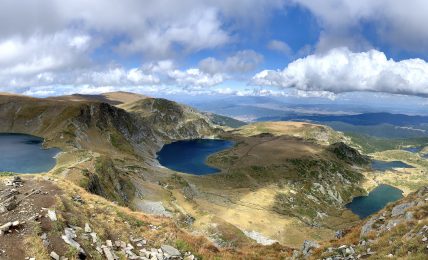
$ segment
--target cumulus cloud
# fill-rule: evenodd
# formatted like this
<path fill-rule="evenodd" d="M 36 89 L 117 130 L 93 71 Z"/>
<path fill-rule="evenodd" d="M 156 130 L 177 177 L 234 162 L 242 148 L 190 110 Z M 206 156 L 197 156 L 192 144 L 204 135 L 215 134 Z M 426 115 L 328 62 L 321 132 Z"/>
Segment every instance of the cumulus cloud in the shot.
<path fill-rule="evenodd" d="M 81 91 L 92 91 L 109 87 L 117 88 L 147 86 L 176 86 L 184 88 L 202 88 L 219 84 L 228 78 L 230 74 L 253 70 L 262 57 L 251 51 L 244 51 L 224 60 L 213 59 L 212 70 L 208 71 L 199 66 L 179 68 L 174 60 L 183 60 L 186 56 L 198 51 L 218 48 L 237 40 L 234 34 L 240 28 L 263 23 L 274 8 L 281 8 L 284 4 L 282 0 L 239 0 L 235 1 L 223 0 L 185 0 L 181 1 L 159 0 L 155 1 L 125 0 L 121 1 L 111 0 L 83 0 L 67 1 L 53 0 L 25 1 L 25 9 L 21 1 L 5 0 L 0 2 L 0 21 L 4 26 L 0 26 L 0 90 L 24 93 L 51 93 L 56 88 L 57 94 L 66 93 L 70 90 Z M 133 61 L 141 60 L 141 66 L 129 67 L 120 63 L 132 56 Z M 227 71 L 217 65 L 226 65 Z"/>
<path fill-rule="evenodd" d="M 73 68 L 51 72 L 38 72 L 34 73 L 27 71 L 25 75 L 19 75 L 19 76 L 0 73 L 0 90 L 38 95 L 49 94 L 63 94 L 70 93 L 70 91 L 86 93 L 99 93 L 106 90 L 121 89 L 125 89 L 129 91 L 133 89 L 146 88 L 155 86 L 162 90 L 162 86 L 172 88 L 177 87 L 190 90 L 196 90 L 214 86 L 219 84 L 226 80 L 226 75 L 221 73 L 211 74 L 204 72 L 197 68 L 191 68 L 183 70 L 179 69 L 172 60 L 162 60 L 162 61 L 146 63 L 138 67 L 133 67 L 128 69 L 120 65 L 113 65 L 106 67 L 96 67 L 92 66 L 77 69 Z"/>
<path fill-rule="evenodd" d="M 428 24 L 428 2 L 424 0 L 390 1 L 388 0 L 327 0 L 323 1 L 303 0 L 290 0 L 290 2 L 304 7 L 311 11 L 317 18 L 320 25 L 323 29 L 318 46 L 319 51 L 325 51 L 338 46 L 347 46 L 355 50 L 362 50 L 370 48 L 370 43 L 363 37 L 361 32 L 364 25 L 370 26 L 378 36 L 378 40 L 396 48 L 400 48 L 410 51 L 428 51 L 428 27 L 422 25 Z"/>
<path fill-rule="evenodd" d="M 190 88 L 199 88 L 209 86 L 213 86 L 223 82 L 225 80 L 224 75 L 220 74 L 210 74 L 202 72 L 201 70 L 196 68 L 191 68 L 193 69 L 188 69 L 184 71 L 179 70 L 175 70 L 168 72 L 169 77 L 175 81 L 178 85 Z"/>
<path fill-rule="evenodd" d="M 338 48 L 330 51 L 324 54 L 315 54 L 293 61 L 282 71 L 266 70 L 260 72 L 255 75 L 252 80 L 253 84 L 265 86 L 274 86 L 284 88 L 293 88 L 303 91 L 320 91 L 334 93 L 339 93 L 359 91 L 381 92 L 397 94 L 428 96 L 428 63 L 420 59 L 410 59 L 399 61 L 395 61 L 386 57 L 384 53 L 376 50 L 372 50 L 365 52 L 352 52 L 346 48 Z"/>
<path fill-rule="evenodd" d="M 210 74 L 215 74 L 224 73 L 228 74 L 239 73 L 244 73 L 253 71 L 263 60 L 263 56 L 252 50 L 244 50 L 240 51 L 233 55 L 228 57 L 224 60 L 220 60 L 213 57 L 206 58 L 199 62 L 199 67 L 201 70 Z"/>
<path fill-rule="evenodd" d="M 14 37 L 3 40 L 0 39 L 0 75 L 10 74 L 21 75 L 31 74 L 35 73 L 60 69 L 68 66 L 81 65 L 87 60 L 86 56 L 87 52 L 90 48 L 91 37 L 89 35 L 76 33 L 71 31 L 64 31 L 55 34 L 46 36 L 36 35 L 28 38 Z"/>
<path fill-rule="evenodd" d="M 264 19 L 273 8 L 280 8 L 284 5 L 282 0 L 267 0 L 262 2 L 258 0 L 240 0 L 236 1 L 222 0 L 184 0 L 180 1 L 162 0 L 153 1 L 127 0 L 118 1 L 114 0 L 77 0 L 71 1 L 51 0 L 25 1 L 25 9 L 22 1 L 4 0 L 0 2 L 0 22 L 8 26 L 0 26 L 0 39 L 17 36 L 30 37 L 36 33 L 41 35 L 54 34 L 74 26 L 85 32 L 95 32 L 107 41 L 114 36 L 118 50 L 130 53 L 142 52 L 146 56 L 151 56 L 155 58 L 166 58 L 174 52 L 190 52 L 222 46 L 230 41 L 232 36 L 228 26 L 236 29 L 239 25 L 247 23 L 253 25 Z"/>

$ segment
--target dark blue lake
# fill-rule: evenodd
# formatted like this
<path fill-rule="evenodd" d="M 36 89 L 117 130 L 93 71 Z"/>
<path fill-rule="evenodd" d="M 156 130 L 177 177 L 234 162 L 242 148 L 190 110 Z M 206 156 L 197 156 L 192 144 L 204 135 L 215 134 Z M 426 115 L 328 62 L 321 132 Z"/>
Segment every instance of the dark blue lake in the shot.
<path fill-rule="evenodd" d="M 414 167 L 403 162 L 399 161 L 385 161 L 373 160 L 371 166 L 373 170 L 382 171 L 391 170 L 395 168 L 414 168 Z"/>
<path fill-rule="evenodd" d="M 219 169 L 214 168 L 207 165 L 206 161 L 209 156 L 213 154 L 224 150 L 230 148 L 234 145 L 234 142 L 225 140 L 213 139 L 197 139 L 193 140 L 187 140 L 179 141 L 164 145 L 162 149 L 158 153 L 157 159 L 161 165 L 176 171 L 197 175 L 205 175 L 219 172 Z"/>
<path fill-rule="evenodd" d="M 0 134 L 0 172 L 30 173 L 37 173 L 49 171 L 51 169 L 55 166 L 56 162 L 55 156 L 61 151 L 56 148 L 45 149 L 42 147 L 43 139 L 35 136 L 20 134 Z"/>
<path fill-rule="evenodd" d="M 403 148 L 403 150 L 408 151 L 414 153 L 419 153 L 423 148 L 424 150 L 424 146 L 416 146 L 418 147 L 413 147 Z"/>
<path fill-rule="evenodd" d="M 389 203 L 398 200 L 403 197 L 401 190 L 391 186 L 383 184 L 381 184 L 369 193 L 368 196 L 362 196 L 354 198 L 351 203 L 347 203 L 346 207 L 361 218 L 365 218 L 368 216 L 377 212 L 383 208 Z"/>

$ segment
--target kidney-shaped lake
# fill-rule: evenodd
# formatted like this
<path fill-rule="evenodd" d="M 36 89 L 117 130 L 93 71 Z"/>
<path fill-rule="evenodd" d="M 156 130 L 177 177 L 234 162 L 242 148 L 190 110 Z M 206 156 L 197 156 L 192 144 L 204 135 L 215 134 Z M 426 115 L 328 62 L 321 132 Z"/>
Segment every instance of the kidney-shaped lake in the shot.
<path fill-rule="evenodd" d="M 377 212 L 383 208 L 389 203 L 401 199 L 403 196 L 401 190 L 386 184 L 380 184 L 366 196 L 362 196 L 356 197 L 352 200 L 353 201 L 345 206 L 361 218 L 364 218 L 372 214 Z"/>
<path fill-rule="evenodd" d="M 187 140 L 179 141 L 164 145 L 157 155 L 157 159 L 161 165 L 170 169 L 181 172 L 197 175 L 205 175 L 219 172 L 219 169 L 214 168 L 206 164 L 206 161 L 209 156 L 213 154 L 224 150 L 230 148 L 234 145 L 234 142 L 226 140 L 214 139 L 196 139 L 192 140 Z"/>
<path fill-rule="evenodd" d="M 56 162 L 55 156 L 61 151 L 56 148 L 45 149 L 42 147 L 43 139 L 35 136 L 20 134 L 2 134 L 0 136 L 0 172 L 30 173 L 37 173 L 49 171 L 51 169 L 55 166 Z"/>

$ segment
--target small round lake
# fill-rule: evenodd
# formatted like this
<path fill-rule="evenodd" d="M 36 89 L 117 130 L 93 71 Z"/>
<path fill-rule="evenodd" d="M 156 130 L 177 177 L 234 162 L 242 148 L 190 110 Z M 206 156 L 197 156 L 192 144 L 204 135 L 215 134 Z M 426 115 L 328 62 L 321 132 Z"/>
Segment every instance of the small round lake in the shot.
<path fill-rule="evenodd" d="M 56 148 L 45 149 L 42 147 L 43 139 L 35 136 L 20 134 L 6 134 L 0 133 L 0 172 L 30 173 L 37 173 L 49 171 L 51 169 L 55 166 L 56 162 L 55 156 L 61 151 Z"/>
<path fill-rule="evenodd" d="M 366 196 L 355 197 L 352 201 L 345 206 L 361 218 L 365 218 L 368 216 L 377 212 L 383 208 L 389 203 L 398 200 L 403 197 L 401 190 L 386 184 L 381 184 L 373 190 Z"/>
<path fill-rule="evenodd" d="M 205 175 L 219 172 L 219 169 L 213 168 L 206 164 L 206 161 L 209 156 L 213 154 L 224 150 L 230 148 L 234 145 L 234 142 L 226 140 L 212 139 L 196 139 L 192 140 L 187 140 L 179 141 L 164 145 L 157 155 L 157 159 L 161 165 L 170 169 L 181 172 L 197 175 Z"/>
<path fill-rule="evenodd" d="M 392 170 L 395 168 L 414 168 L 414 167 L 403 162 L 399 161 L 387 161 L 373 160 L 371 164 L 372 169 L 374 170 L 381 171 Z"/>
<path fill-rule="evenodd" d="M 403 150 L 414 153 L 418 153 L 423 150 L 425 146 L 418 146 L 414 147 L 411 147 L 403 148 Z"/>

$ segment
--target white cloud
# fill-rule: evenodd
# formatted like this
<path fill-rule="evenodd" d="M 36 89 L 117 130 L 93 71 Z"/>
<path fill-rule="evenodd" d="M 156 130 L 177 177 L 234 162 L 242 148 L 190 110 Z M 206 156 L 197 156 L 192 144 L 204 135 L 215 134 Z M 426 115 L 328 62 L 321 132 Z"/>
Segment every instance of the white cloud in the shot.
<path fill-rule="evenodd" d="M 415 95 L 428 96 L 428 63 L 420 59 L 410 59 L 399 61 L 395 61 L 386 57 L 384 53 L 376 50 L 355 53 L 346 48 L 338 48 L 330 51 L 325 54 L 317 54 L 308 56 L 291 62 L 286 68 L 281 71 L 265 70 L 258 73 L 252 79 L 253 84 L 265 86 L 274 86 L 284 88 L 293 88 L 304 91 L 320 91 L 334 93 L 339 93 L 359 91 L 382 92 L 396 94 Z"/>
<path fill-rule="evenodd" d="M 65 31 L 50 35 L 43 36 L 37 34 L 27 38 L 17 37 L 9 38 L 5 40 L 0 40 L 0 75 L 25 75 L 60 69 L 68 66 L 81 65 L 87 61 L 86 55 L 89 49 L 90 36 L 70 31 Z"/>
<path fill-rule="evenodd" d="M 203 72 L 200 69 L 194 68 L 190 69 L 183 71 L 179 70 L 175 70 L 168 72 L 169 77 L 175 81 L 178 85 L 182 86 L 196 89 L 208 86 L 213 86 L 222 83 L 225 79 L 223 74 L 213 74 L 213 75 Z"/>
<path fill-rule="evenodd" d="M 83 93 L 99 93 L 106 89 L 124 89 L 129 90 L 141 88 L 155 87 L 160 90 L 164 87 L 169 88 L 196 90 L 214 86 L 219 84 L 226 80 L 227 76 L 221 73 L 213 74 L 206 73 L 197 68 L 192 68 L 181 70 L 176 67 L 173 61 L 169 60 L 165 60 L 157 62 L 144 64 L 141 66 L 128 69 L 120 65 L 112 65 L 107 68 L 90 66 L 86 68 L 55 71 L 50 72 L 28 73 L 18 77 L 0 73 L 0 91 L 6 91 L 22 93 L 32 93 L 35 95 L 50 94 L 61 94 L 82 92 Z"/>
<path fill-rule="evenodd" d="M 276 40 L 272 40 L 268 43 L 267 47 L 272 50 L 280 52 L 286 55 L 290 55 L 292 54 L 292 50 L 287 43 L 286 43 L 282 41 Z"/>
<path fill-rule="evenodd" d="M 96 33 L 100 37 L 107 41 L 114 37 L 119 50 L 132 53 L 143 53 L 146 57 L 150 56 L 157 59 L 184 52 L 191 52 L 218 47 L 230 42 L 233 37 L 232 32 L 242 25 L 249 24 L 253 27 L 263 21 L 271 10 L 283 6 L 283 0 L 240 0 L 236 1 L 222 0 L 183 0 L 179 1 L 163 0 L 152 1 L 130 0 L 90 0 L 78 0 L 70 1 L 52 0 L 26 1 L 2 0 L 0 4 L 0 15 L 2 24 L 7 26 L 0 26 L 0 39 L 7 39 L 18 35 L 25 38 L 30 37 L 36 33 L 42 35 L 51 35 L 72 27 L 87 32 Z"/>
<path fill-rule="evenodd" d="M 199 62 L 199 68 L 203 71 L 212 74 L 224 73 L 228 74 L 239 73 L 244 73 L 253 71 L 263 60 L 263 56 L 259 54 L 252 50 L 245 50 L 237 52 L 233 55 L 228 57 L 224 60 L 220 60 L 213 57 L 207 58 Z"/>
<path fill-rule="evenodd" d="M 354 50 L 362 50 L 370 48 L 370 43 L 363 37 L 361 32 L 364 25 L 370 26 L 378 36 L 378 40 L 387 44 L 395 48 L 399 48 L 411 51 L 428 51 L 428 27 L 423 25 L 428 24 L 428 2 L 424 0 L 408 0 L 404 1 L 376 0 L 327 0 L 323 1 L 303 0 L 291 0 L 290 2 L 303 6 L 310 10 L 317 18 L 323 30 L 318 47 L 319 50 L 324 51 L 341 46 L 346 46 Z"/>

